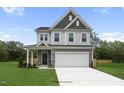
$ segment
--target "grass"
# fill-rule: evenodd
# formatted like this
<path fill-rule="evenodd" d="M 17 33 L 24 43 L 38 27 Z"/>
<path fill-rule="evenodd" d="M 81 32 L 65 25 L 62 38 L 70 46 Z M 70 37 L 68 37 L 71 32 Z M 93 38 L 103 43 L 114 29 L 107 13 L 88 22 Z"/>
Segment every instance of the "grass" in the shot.
<path fill-rule="evenodd" d="M 124 79 L 124 63 L 113 63 L 111 64 L 98 64 L 96 65 L 96 69 L 100 70 L 101 71 L 105 72 L 112 75 L 122 79 Z"/>
<path fill-rule="evenodd" d="M 18 62 L 0 62 L 0 86 L 58 86 L 59 84 L 57 78 L 56 73 L 54 69 L 44 69 L 28 68 L 19 68 L 18 66 Z"/>

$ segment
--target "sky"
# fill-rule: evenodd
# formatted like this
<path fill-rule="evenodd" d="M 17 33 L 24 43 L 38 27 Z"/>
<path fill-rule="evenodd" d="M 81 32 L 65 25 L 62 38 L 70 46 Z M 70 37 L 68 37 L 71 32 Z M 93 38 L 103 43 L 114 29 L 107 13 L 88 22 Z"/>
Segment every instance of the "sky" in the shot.
<path fill-rule="evenodd" d="M 54 7 L 48 8 L 44 7 L 23 7 L 13 7 L 15 8 L 9 7 L 1 7 L 0 10 L 0 40 L 7 41 L 13 40 L 22 42 L 23 43 L 26 45 L 32 44 L 36 44 L 36 34 L 34 30 L 39 27 L 45 27 L 43 26 L 49 27 L 53 25 L 69 8 L 67 7 L 62 7 L 56 8 L 58 7 L 52 8 Z M 89 25 L 93 28 L 93 32 L 97 33 L 99 38 L 103 40 L 112 41 L 117 40 L 124 41 L 124 28 L 123 30 L 124 24 L 124 8 L 120 7 L 113 7 L 115 8 L 109 7 L 73 7 L 73 8 Z"/>

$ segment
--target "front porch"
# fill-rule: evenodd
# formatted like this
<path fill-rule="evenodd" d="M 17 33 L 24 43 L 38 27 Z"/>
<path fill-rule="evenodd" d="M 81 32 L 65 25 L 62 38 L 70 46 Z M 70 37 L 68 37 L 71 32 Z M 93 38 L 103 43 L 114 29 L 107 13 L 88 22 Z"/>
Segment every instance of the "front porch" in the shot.
<path fill-rule="evenodd" d="M 27 53 L 26 62 L 26 67 L 30 67 L 28 66 L 34 67 L 32 66 L 41 67 L 52 67 L 53 65 L 51 62 L 51 50 L 50 49 L 48 50 L 37 50 L 29 49 L 25 49 Z"/>

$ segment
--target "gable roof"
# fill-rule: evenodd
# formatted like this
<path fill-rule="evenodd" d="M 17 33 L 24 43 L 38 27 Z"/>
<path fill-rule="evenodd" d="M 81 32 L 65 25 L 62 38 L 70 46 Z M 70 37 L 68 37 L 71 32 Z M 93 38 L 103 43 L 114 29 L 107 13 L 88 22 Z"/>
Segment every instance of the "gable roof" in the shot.
<path fill-rule="evenodd" d="M 62 16 L 52 25 L 50 29 L 57 28 L 57 25 L 59 25 L 60 23 L 62 24 L 62 22 L 64 20 L 64 18 L 66 18 L 66 17 L 69 13 L 72 13 L 74 17 L 71 22 L 65 22 L 65 23 L 63 23 L 64 24 L 64 26 L 59 26 L 60 29 L 63 27 L 63 29 L 67 29 L 69 26 L 66 25 L 72 24 L 72 21 L 75 22 L 75 21 L 73 21 L 73 20 L 76 20 L 77 17 L 83 25 L 86 26 L 86 28 L 90 29 L 91 30 L 93 29 L 88 24 L 85 20 L 81 18 L 81 16 L 79 15 L 72 8 L 68 10 L 67 12 L 65 12 L 65 14 Z M 68 23 L 68 24 L 67 24 Z"/>
<path fill-rule="evenodd" d="M 35 46 L 46 45 L 44 46 L 49 47 L 49 45 L 45 42 L 41 41 Z"/>
<path fill-rule="evenodd" d="M 63 29 L 89 29 L 87 28 L 86 27 L 80 20 L 79 17 L 74 20 L 74 21 L 67 25 L 67 27 Z M 76 25 L 76 21 L 79 21 L 79 23 L 81 25 L 77 26 Z"/>

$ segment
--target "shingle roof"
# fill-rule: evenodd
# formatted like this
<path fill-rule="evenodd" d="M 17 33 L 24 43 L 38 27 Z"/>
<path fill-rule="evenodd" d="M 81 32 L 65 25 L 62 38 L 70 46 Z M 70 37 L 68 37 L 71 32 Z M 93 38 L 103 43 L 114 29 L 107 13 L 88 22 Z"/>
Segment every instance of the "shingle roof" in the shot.
<path fill-rule="evenodd" d="M 38 27 L 40 28 L 36 28 L 35 30 L 47 30 L 51 27 Z"/>

